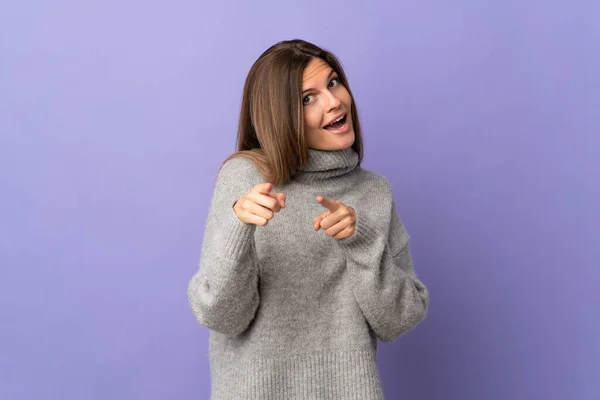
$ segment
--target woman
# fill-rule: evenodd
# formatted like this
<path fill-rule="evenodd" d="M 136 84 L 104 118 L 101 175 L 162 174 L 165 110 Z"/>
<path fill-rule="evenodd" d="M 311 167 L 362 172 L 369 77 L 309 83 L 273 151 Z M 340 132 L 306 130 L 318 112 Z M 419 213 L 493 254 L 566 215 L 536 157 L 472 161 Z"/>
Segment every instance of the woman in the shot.
<path fill-rule="evenodd" d="M 302 40 L 279 42 L 262 54 L 251 68 L 244 86 L 238 136 L 238 151 L 225 161 L 218 174 L 204 236 L 199 271 L 190 279 L 188 295 L 191 307 L 199 322 L 211 330 L 209 342 L 213 400 L 232 399 L 383 399 L 376 362 L 377 338 L 390 343 L 423 320 L 428 307 L 428 292 L 413 270 L 408 242 L 409 238 L 397 214 L 391 187 L 386 178 L 360 167 L 362 156 L 361 132 L 356 107 L 344 71 L 334 55 Z"/>

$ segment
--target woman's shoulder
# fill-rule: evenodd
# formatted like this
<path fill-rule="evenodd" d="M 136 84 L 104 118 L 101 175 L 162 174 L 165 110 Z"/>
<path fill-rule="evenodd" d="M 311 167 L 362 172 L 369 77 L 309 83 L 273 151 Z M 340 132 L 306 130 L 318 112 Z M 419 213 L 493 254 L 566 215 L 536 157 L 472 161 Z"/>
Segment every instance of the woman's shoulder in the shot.
<path fill-rule="evenodd" d="M 367 186 L 370 192 L 380 195 L 385 194 L 383 195 L 393 196 L 392 186 L 390 182 L 387 177 L 381 174 L 371 170 L 369 170 L 361 166 L 358 171 L 359 172 L 358 177 L 360 184 Z"/>
<path fill-rule="evenodd" d="M 230 157 L 222 163 L 217 174 L 217 183 L 224 184 L 230 186 L 235 186 L 242 185 L 246 186 L 250 184 L 254 185 L 263 182 L 265 178 L 261 174 L 258 167 L 253 160 L 245 156 L 238 155 Z"/>
<path fill-rule="evenodd" d="M 246 171 L 251 171 L 257 168 L 255 162 L 248 157 L 240 155 L 232 155 L 227 158 L 221 165 L 219 171 L 225 173 L 243 173 Z"/>

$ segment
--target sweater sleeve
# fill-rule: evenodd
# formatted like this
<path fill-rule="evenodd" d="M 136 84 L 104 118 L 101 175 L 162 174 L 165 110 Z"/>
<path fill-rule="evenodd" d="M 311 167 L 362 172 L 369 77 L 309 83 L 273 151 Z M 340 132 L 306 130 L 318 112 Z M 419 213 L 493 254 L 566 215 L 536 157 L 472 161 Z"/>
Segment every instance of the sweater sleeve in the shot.
<path fill-rule="evenodd" d="M 414 327 L 426 317 L 429 299 L 427 287 L 417 278 L 413 266 L 409 246 L 409 237 L 397 213 L 393 197 L 391 203 L 391 217 L 389 228 L 385 232 L 358 208 L 355 231 L 352 236 L 337 241 L 346 254 L 348 265 L 355 277 L 354 295 L 367 321 L 378 337 L 385 342 L 392 342 Z"/>
<path fill-rule="evenodd" d="M 228 161 L 220 170 L 214 190 L 203 238 L 202 250 L 198 270 L 188 283 L 188 298 L 192 311 L 200 324 L 214 331 L 230 336 L 237 336 L 244 332 L 253 319 L 259 303 L 258 280 L 258 268 L 255 257 L 254 236 L 256 225 L 246 224 L 239 220 L 233 210 L 234 203 L 260 181 L 249 159 L 235 158 Z"/>

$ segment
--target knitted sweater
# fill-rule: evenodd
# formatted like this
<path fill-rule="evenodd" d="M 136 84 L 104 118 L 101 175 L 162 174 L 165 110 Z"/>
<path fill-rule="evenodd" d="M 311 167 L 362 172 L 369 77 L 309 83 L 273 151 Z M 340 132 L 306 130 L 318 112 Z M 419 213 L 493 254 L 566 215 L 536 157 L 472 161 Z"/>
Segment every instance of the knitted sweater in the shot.
<path fill-rule="evenodd" d="M 376 362 L 377 338 L 390 343 L 424 319 L 428 305 L 428 291 L 413 270 L 409 247 L 409 237 L 397 213 L 391 186 L 385 177 L 358 166 L 358 154 L 351 148 L 329 151 L 310 149 L 309 163 L 296 173 L 291 181 L 272 190 L 286 194 L 286 205 L 265 227 L 243 223 L 236 216 L 231 206 L 255 185 L 266 181 L 253 162 L 245 158 L 233 158 L 223 165 L 218 174 L 204 234 L 199 269 L 189 282 L 188 293 L 191 308 L 199 323 L 211 330 L 209 340 L 209 359 L 211 374 L 211 400 L 329 399 L 362 400 L 383 399 L 383 394 Z M 318 195 L 341 201 L 357 211 L 356 229 L 352 236 L 338 240 L 327 235 L 323 229 L 314 230 L 312 219 L 327 210 L 315 200 Z"/>

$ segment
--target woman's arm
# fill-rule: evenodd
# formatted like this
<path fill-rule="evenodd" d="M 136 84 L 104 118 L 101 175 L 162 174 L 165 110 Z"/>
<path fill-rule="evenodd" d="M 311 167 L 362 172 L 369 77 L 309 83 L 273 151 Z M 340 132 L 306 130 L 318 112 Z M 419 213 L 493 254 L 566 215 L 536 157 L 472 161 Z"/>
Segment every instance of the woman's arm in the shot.
<path fill-rule="evenodd" d="M 254 237 L 256 225 L 244 223 L 238 219 L 233 210 L 232 206 L 242 195 L 254 186 L 260 179 L 251 161 L 246 159 L 234 158 L 226 163 L 220 170 L 214 190 L 203 240 L 199 269 L 189 282 L 188 295 L 190 306 L 199 323 L 212 330 L 230 336 L 236 336 L 244 332 L 253 319 L 259 303 L 258 280 L 258 268 L 255 256 Z"/>
<path fill-rule="evenodd" d="M 409 246 L 409 237 L 397 213 L 394 201 L 392 196 L 389 229 L 387 234 L 372 221 L 358 210 L 355 232 L 352 236 L 337 241 L 345 251 L 349 268 L 353 271 L 355 278 L 353 293 L 367 321 L 378 337 L 385 342 L 392 342 L 411 329 L 426 317 L 429 299 L 427 288 L 417 277 L 413 268 Z"/>

